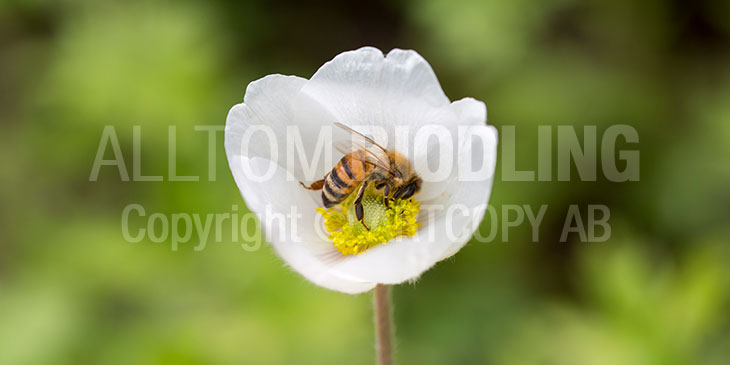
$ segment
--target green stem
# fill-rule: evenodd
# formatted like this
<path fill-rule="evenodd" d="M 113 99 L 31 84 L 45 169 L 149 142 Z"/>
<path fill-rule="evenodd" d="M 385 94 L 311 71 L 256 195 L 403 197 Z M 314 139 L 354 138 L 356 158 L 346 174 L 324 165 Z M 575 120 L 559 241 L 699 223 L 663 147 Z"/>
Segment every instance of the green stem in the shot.
<path fill-rule="evenodd" d="M 374 299 L 373 303 L 376 340 L 377 364 L 382 365 L 392 365 L 392 337 L 392 322 L 389 287 L 386 285 L 378 284 L 374 290 Z"/>

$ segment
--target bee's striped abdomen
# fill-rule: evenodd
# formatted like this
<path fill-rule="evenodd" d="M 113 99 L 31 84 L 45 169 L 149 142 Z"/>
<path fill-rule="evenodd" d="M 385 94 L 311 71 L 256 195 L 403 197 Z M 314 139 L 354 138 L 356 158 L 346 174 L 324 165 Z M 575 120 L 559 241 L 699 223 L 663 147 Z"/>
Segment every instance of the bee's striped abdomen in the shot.
<path fill-rule="evenodd" d="M 352 158 L 352 154 L 348 154 L 341 159 L 325 177 L 325 182 L 322 193 L 322 200 L 325 207 L 329 208 L 345 200 L 368 175 L 372 169 L 372 165 L 364 162 L 360 159 L 356 159 Z M 356 154 L 361 152 L 352 152 Z"/>

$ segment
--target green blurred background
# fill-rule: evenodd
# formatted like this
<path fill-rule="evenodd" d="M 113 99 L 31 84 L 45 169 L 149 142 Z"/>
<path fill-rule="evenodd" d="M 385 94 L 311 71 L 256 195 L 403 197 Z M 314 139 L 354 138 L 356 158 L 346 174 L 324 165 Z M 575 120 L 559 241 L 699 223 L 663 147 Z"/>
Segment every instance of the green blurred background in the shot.
<path fill-rule="evenodd" d="M 367 45 L 417 49 L 432 65 L 451 100 L 471 96 L 487 101 L 491 125 L 516 125 L 518 170 L 537 169 L 537 125 L 598 125 L 599 134 L 611 124 L 631 124 L 640 134 L 641 181 L 613 184 L 600 176 L 598 182 L 504 182 L 498 173 L 491 201 L 498 210 L 504 204 L 550 205 L 535 244 L 528 223 L 509 231 L 509 242 L 470 243 L 454 257 L 437 265 L 414 284 L 394 287 L 398 361 L 405 364 L 483 363 L 514 364 L 725 364 L 730 360 L 730 225 L 730 3 L 722 0 L 688 1 L 429 1 L 339 3 L 200 1 L 91 1 L 3 0 L 0 9 L 0 364 L 155 364 L 159 363 L 366 364 L 374 362 L 370 295 L 349 296 L 317 288 L 286 268 L 267 245 L 250 253 L 228 236 L 196 253 L 189 242 L 173 253 L 168 242 L 125 243 L 120 229 L 121 211 L 129 203 L 140 203 L 150 212 L 224 213 L 243 203 L 230 175 L 219 135 L 216 181 L 207 181 L 207 138 L 194 125 L 223 125 L 229 107 L 242 100 L 245 84 L 272 72 L 308 76 L 339 52 Z M 122 182 L 114 168 L 103 167 L 96 183 L 88 180 L 104 125 L 114 125 L 131 175 L 133 125 L 141 125 L 143 174 L 167 176 L 167 126 L 177 125 L 178 173 L 201 176 L 201 182 Z M 558 242 L 569 204 L 607 204 L 611 210 L 612 238 L 604 243 Z"/>

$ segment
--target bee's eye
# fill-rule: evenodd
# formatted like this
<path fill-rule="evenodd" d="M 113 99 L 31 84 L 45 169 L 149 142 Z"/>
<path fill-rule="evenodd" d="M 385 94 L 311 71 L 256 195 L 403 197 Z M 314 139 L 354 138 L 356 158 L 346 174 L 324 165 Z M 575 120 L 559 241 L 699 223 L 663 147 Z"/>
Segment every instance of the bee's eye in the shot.
<path fill-rule="evenodd" d="M 382 188 L 385 186 L 387 185 L 385 183 L 382 183 L 378 184 L 374 187 L 378 190 L 384 189 Z"/>
<path fill-rule="evenodd" d="M 390 189 L 390 185 L 386 185 L 384 191 L 384 195 L 387 195 L 385 196 L 389 195 Z"/>
<path fill-rule="evenodd" d="M 404 192 L 403 190 L 403 195 L 402 199 L 407 199 L 413 196 L 414 190 L 415 190 L 413 185 L 408 185 L 408 188 L 407 186 Z"/>
<path fill-rule="evenodd" d="M 401 199 L 407 199 L 413 196 L 416 190 L 416 184 L 414 183 L 410 183 L 412 184 L 407 185 L 403 192 Z"/>
<path fill-rule="evenodd" d="M 400 198 L 400 196 L 403 192 L 404 190 L 404 186 L 400 186 L 402 187 L 398 187 L 393 194 L 393 197 L 397 199 L 398 198 Z"/>

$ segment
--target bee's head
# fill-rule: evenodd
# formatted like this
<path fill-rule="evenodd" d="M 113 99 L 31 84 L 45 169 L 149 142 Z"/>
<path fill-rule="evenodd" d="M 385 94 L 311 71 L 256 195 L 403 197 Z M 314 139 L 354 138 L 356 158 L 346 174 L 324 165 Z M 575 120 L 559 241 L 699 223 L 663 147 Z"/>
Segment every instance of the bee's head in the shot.
<path fill-rule="evenodd" d="M 414 173 L 410 177 L 409 179 L 404 182 L 401 186 L 397 188 L 394 194 L 394 198 L 407 199 L 411 198 L 415 194 L 420 191 L 422 183 L 422 179 Z"/>
<path fill-rule="evenodd" d="M 391 160 L 391 164 L 394 173 L 390 181 L 391 185 L 392 197 L 398 199 L 409 199 L 421 189 L 422 181 L 415 171 L 409 160 L 404 156 L 396 152 L 392 152 L 389 156 Z"/>
<path fill-rule="evenodd" d="M 395 199 L 408 199 L 420 191 L 422 183 L 422 179 L 414 173 L 404 178 L 393 177 L 388 183 L 382 184 L 386 187 L 384 189 L 385 194 L 390 196 Z"/>

